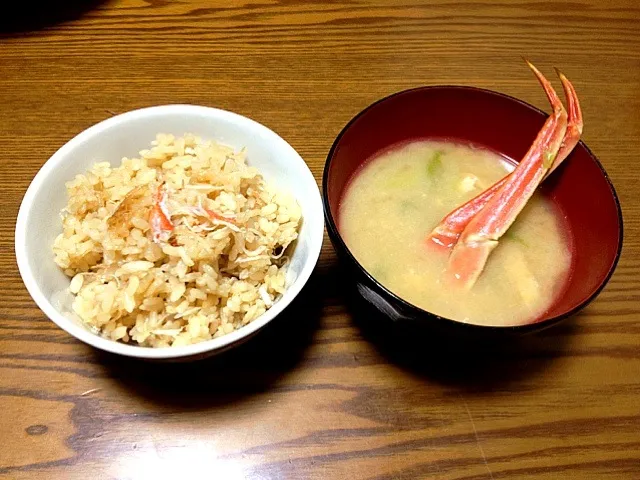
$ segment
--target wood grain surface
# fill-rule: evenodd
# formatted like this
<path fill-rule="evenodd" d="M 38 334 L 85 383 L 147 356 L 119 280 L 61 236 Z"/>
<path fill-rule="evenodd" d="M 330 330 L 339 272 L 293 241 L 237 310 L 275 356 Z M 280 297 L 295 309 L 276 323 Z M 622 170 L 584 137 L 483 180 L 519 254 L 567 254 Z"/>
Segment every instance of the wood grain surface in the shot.
<path fill-rule="evenodd" d="M 640 479 L 640 199 L 640 6 L 636 0 L 513 1 L 393 0 L 185 0 L 55 1 L 46 7 L 24 0 L 17 15 L 5 11 L 0 42 L 0 389 L 0 478 L 5 479 L 409 479 Z M 583 105 L 586 125 L 583 138 L 605 166 L 620 196 L 625 220 L 625 245 L 618 269 L 604 292 L 583 313 L 553 329 L 498 350 L 479 348 L 467 353 L 433 352 L 430 345 L 405 344 L 357 306 L 342 281 L 331 245 L 326 241 L 316 273 L 300 299 L 268 329 L 242 347 L 219 357 L 189 365 L 139 364 L 97 352 L 67 335 L 46 318 L 27 294 L 16 267 L 13 246 L 15 220 L 21 198 L 36 171 L 58 147 L 85 128 L 116 113 L 155 104 L 190 103 L 221 107 L 253 118 L 276 130 L 299 151 L 320 183 L 325 157 L 336 135 L 351 117 L 375 100 L 402 89 L 427 84 L 465 84 L 495 89 L 548 110 L 544 95 L 519 56 L 529 56 L 544 72 L 557 65 L 574 81 Z"/>

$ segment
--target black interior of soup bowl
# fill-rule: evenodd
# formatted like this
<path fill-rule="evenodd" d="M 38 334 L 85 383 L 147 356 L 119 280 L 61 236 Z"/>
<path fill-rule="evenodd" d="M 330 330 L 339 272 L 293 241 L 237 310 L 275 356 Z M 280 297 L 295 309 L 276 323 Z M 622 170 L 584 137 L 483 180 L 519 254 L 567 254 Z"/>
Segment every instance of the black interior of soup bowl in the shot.
<path fill-rule="evenodd" d="M 546 312 L 529 324 L 512 327 L 490 327 L 467 324 L 434 315 L 404 301 L 377 282 L 357 261 L 344 243 L 337 226 L 339 207 L 350 179 L 367 160 L 384 150 L 411 141 L 436 138 L 483 146 L 513 159 L 519 159 L 523 157 L 547 117 L 545 113 L 512 97 L 479 88 L 451 86 L 432 86 L 403 91 L 374 103 L 351 120 L 336 139 L 328 155 L 323 177 L 323 199 L 329 237 L 352 277 L 360 294 L 388 317 L 400 323 L 408 322 L 457 329 L 524 333 L 549 326 L 579 311 L 595 298 L 604 287 L 615 269 L 622 247 L 622 216 L 615 190 L 602 166 L 582 141 L 541 187 L 544 194 L 555 202 L 564 216 L 571 234 L 573 254 L 569 277 L 563 289 Z"/>

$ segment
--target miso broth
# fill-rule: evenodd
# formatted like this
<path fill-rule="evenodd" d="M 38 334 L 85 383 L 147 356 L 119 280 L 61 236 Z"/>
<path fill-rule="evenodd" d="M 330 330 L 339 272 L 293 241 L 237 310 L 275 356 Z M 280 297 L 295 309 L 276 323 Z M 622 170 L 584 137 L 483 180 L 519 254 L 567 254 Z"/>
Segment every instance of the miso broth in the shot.
<path fill-rule="evenodd" d="M 405 300 L 430 312 L 460 321 L 477 324 L 503 326 L 529 323 L 546 310 L 567 278 L 571 259 L 569 243 L 563 229 L 562 219 L 552 203 L 536 192 L 492 253 L 478 281 L 468 292 L 447 288 L 442 281 L 442 275 L 447 265 L 448 253 L 429 247 L 425 239 L 446 214 L 483 191 L 512 170 L 513 166 L 499 155 L 487 150 L 449 142 L 421 141 L 407 144 L 372 159 L 352 179 L 340 208 L 339 229 L 349 249 L 366 270 L 384 286 Z"/>

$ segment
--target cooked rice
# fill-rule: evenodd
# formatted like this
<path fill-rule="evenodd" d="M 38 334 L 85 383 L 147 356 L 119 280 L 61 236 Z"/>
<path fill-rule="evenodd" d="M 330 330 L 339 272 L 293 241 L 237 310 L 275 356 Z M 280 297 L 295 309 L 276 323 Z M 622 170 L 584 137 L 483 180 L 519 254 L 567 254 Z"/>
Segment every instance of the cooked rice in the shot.
<path fill-rule="evenodd" d="M 269 309 L 285 289 L 286 249 L 297 237 L 302 213 L 294 198 L 266 183 L 256 168 L 246 165 L 244 152 L 213 142 L 205 142 L 192 135 L 176 138 L 172 135 L 158 134 L 150 149 L 141 151 L 140 158 L 124 158 L 120 166 L 113 168 L 106 162 L 95 164 L 86 175 L 79 175 L 66 184 L 69 200 L 62 213 L 63 233 L 56 238 L 53 248 L 56 262 L 71 279 L 69 289 L 74 296 L 73 311 L 91 328 L 109 339 L 151 347 L 186 345 L 225 335 L 249 323 Z M 174 226 L 174 230 L 154 237 L 150 216 L 158 207 Z M 165 198 L 158 196 L 161 191 L 167 193 Z"/>

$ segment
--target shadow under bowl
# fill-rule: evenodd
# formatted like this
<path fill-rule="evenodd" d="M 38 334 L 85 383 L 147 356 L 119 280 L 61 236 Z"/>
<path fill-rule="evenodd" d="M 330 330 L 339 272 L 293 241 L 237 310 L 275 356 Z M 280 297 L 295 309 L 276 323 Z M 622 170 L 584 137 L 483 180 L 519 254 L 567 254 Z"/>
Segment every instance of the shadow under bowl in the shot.
<path fill-rule="evenodd" d="M 562 291 L 545 312 L 529 324 L 505 327 L 473 325 L 442 317 L 419 308 L 402 299 L 377 282 L 356 259 L 345 243 L 338 228 L 339 209 L 350 180 L 370 158 L 397 145 L 416 140 L 439 139 L 482 146 L 513 159 L 522 159 L 547 117 L 541 110 L 509 96 L 480 88 L 456 86 L 429 86 L 399 92 L 372 104 L 351 120 L 337 137 L 328 155 L 324 170 L 323 185 L 324 212 L 329 236 L 359 294 L 398 326 L 405 326 L 412 330 L 425 327 L 459 335 L 496 337 L 533 332 L 550 326 L 578 312 L 597 297 L 610 278 L 617 264 L 622 249 L 623 227 L 621 209 L 614 188 L 601 164 L 583 142 L 579 142 L 573 152 L 543 185 L 540 190 L 561 209 L 571 234 L 573 254 L 569 277 Z"/>

